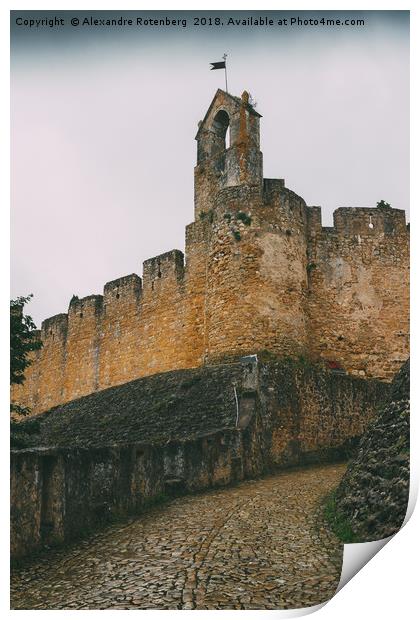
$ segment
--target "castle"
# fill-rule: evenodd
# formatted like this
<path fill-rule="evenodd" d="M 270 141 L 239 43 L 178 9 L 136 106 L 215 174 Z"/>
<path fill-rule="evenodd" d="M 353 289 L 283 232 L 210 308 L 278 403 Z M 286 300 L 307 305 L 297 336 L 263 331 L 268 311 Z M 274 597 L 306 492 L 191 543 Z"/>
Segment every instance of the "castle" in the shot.
<path fill-rule="evenodd" d="M 339 208 L 334 213 L 334 227 L 321 227 L 321 207 L 309 206 L 280 179 L 264 179 L 259 127 L 261 115 L 251 106 L 246 91 L 238 98 L 218 89 L 197 133 L 197 164 L 194 171 L 195 193 L 195 220 L 186 227 L 185 256 L 177 249 L 144 261 L 142 279 L 135 273 L 105 284 L 103 294 L 71 299 L 68 314 L 60 314 L 43 321 L 39 336 L 43 344 L 27 371 L 25 384 L 13 388 L 12 399 L 38 413 L 76 398 L 139 378 L 177 369 L 186 369 L 228 361 L 242 355 L 267 351 L 282 356 L 306 356 L 353 376 L 390 380 L 408 356 L 409 288 L 409 238 L 404 211 L 384 206 L 373 208 Z"/>

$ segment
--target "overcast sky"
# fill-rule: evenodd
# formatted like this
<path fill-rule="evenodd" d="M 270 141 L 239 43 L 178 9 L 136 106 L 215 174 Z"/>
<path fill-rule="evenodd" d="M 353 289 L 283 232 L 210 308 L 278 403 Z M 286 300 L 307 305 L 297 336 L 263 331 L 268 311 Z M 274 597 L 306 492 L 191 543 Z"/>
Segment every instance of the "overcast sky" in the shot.
<path fill-rule="evenodd" d="M 365 27 L 227 27 L 193 27 L 194 13 L 171 12 L 13 12 L 12 17 L 12 296 L 34 294 L 29 310 L 38 325 L 45 318 L 67 310 L 70 297 L 101 293 L 105 282 L 133 272 L 141 274 L 143 260 L 174 248 L 184 249 L 184 227 L 193 220 L 193 172 L 196 154 L 195 133 L 218 87 L 224 88 L 224 71 L 209 71 L 209 63 L 228 53 L 229 91 L 239 96 L 245 88 L 256 98 L 261 115 L 261 147 L 264 157 L 264 177 L 281 178 L 310 205 L 322 205 L 323 225 L 332 224 L 332 213 L 338 206 L 373 206 L 381 199 L 409 212 L 409 12 L 298 12 L 302 18 L 365 18 Z M 93 13 L 98 17 L 153 17 L 188 18 L 188 27 L 71 27 L 70 17 L 82 18 Z M 15 25 L 16 17 L 46 17 L 61 16 L 67 22 L 64 28 L 30 28 Z M 199 16 L 241 17 L 267 15 L 269 12 L 205 12 Z M 271 19 L 291 18 L 292 12 L 270 13 Z"/>

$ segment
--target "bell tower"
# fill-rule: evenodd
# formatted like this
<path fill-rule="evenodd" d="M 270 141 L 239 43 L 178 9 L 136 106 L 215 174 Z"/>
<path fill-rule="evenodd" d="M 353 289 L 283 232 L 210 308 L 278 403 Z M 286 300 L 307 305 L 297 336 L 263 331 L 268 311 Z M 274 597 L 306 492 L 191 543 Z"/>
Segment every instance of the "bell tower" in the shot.
<path fill-rule="evenodd" d="M 212 209 L 219 190 L 229 187 L 241 186 L 256 187 L 262 190 L 263 181 L 262 160 L 262 154 L 260 150 L 260 135 L 259 120 L 262 116 L 249 104 L 249 95 L 245 90 L 240 99 L 219 89 L 216 94 L 203 120 L 199 124 L 199 128 L 196 136 L 197 144 L 197 164 L 195 168 L 195 218 Z"/>

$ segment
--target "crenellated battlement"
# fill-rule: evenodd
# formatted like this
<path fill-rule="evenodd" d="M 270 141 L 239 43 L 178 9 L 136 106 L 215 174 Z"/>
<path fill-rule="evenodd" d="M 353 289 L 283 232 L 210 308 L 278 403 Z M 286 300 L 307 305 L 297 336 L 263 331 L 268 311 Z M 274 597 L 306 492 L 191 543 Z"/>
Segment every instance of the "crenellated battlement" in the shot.
<path fill-rule="evenodd" d="M 103 297 L 105 301 L 109 300 L 109 299 L 114 297 L 118 298 L 125 292 L 129 292 L 133 291 L 139 295 L 141 291 L 142 287 L 142 279 L 138 275 L 133 273 L 134 274 L 127 275 L 106 283 L 104 287 Z"/>
<path fill-rule="evenodd" d="M 155 290 L 155 286 L 160 286 L 163 284 L 169 284 L 182 281 L 184 277 L 184 254 L 179 250 L 173 250 L 143 261 L 143 285 L 145 291 L 151 290 Z"/>
<path fill-rule="evenodd" d="M 334 227 L 338 233 L 345 236 L 356 235 L 366 236 L 383 235 L 391 235 L 406 234 L 406 229 L 405 212 L 398 209 L 375 207 L 377 208 L 356 207 L 351 208 L 340 208 L 335 211 L 333 215 L 334 221 Z"/>
<path fill-rule="evenodd" d="M 94 316 L 98 316 L 102 313 L 103 305 L 103 295 L 91 295 L 80 299 L 76 296 L 73 297 L 70 302 L 68 312 L 68 319 L 81 318 Z"/>
<path fill-rule="evenodd" d="M 118 312 L 121 305 L 130 304 L 138 305 L 140 301 L 142 293 L 142 279 L 135 273 L 131 274 L 106 283 L 103 290 L 103 296 L 104 312 L 108 313 L 113 311 Z"/>
<path fill-rule="evenodd" d="M 143 276 L 133 273 L 104 284 L 103 294 L 71 299 L 67 314 L 59 314 L 43 321 L 40 334 L 44 347 L 34 355 L 24 386 L 17 386 L 13 399 L 37 412 L 89 393 L 138 378 L 175 369 L 196 367 L 262 351 L 291 357 L 303 355 L 353 375 L 389 379 L 408 356 L 408 306 L 409 236 L 404 211 L 381 202 L 375 207 L 338 208 L 333 214 L 334 226 L 322 226 L 321 206 L 308 206 L 304 199 L 286 186 L 284 179 L 264 179 L 259 137 L 260 114 L 251 106 L 246 92 L 239 98 L 218 90 L 197 132 L 197 163 L 194 173 L 194 221 L 185 229 L 185 253 L 175 249 L 143 261 Z"/>
<path fill-rule="evenodd" d="M 47 319 L 42 322 L 40 333 L 41 340 L 44 341 L 50 336 L 61 339 L 65 339 L 67 335 L 68 323 L 68 314 L 61 313 Z"/>
<path fill-rule="evenodd" d="M 344 239 L 349 240 L 355 237 L 366 237 L 368 238 L 388 236 L 400 236 L 404 238 L 409 234 L 409 230 L 406 224 L 405 212 L 403 210 L 386 207 L 378 206 L 374 207 L 341 207 L 335 210 L 333 214 L 333 226 L 322 226 L 321 213 L 321 207 L 307 207 L 307 233 L 309 237 L 313 237 L 317 235 L 328 237 L 335 235 L 337 239 Z"/>

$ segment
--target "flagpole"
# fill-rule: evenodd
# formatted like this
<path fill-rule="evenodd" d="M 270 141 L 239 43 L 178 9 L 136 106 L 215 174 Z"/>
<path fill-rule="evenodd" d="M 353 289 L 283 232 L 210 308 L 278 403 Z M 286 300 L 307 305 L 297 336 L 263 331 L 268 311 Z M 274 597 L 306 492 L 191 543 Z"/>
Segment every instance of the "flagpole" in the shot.
<path fill-rule="evenodd" d="M 228 94 L 228 90 L 227 73 L 227 64 L 226 62 L 227 56 L 226 52 L 223 56 L 223 58 L 225 62 L 225 79 L 226 91 Z"/>

